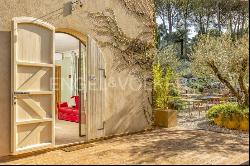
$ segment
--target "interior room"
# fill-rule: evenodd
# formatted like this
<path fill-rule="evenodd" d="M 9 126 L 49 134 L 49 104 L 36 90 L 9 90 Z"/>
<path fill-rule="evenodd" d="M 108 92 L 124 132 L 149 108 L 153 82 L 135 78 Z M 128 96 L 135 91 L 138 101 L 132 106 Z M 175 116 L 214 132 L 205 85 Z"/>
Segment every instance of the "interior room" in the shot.
<path fill-rule="evenodd" d="M 74 37 L 64 33 L 55 33 L 55 62 L 56 66 L 55 73 L 55 101 L 56 111 L 55 132 L 56 145 L 62 145 L 72 143 L 80 142 L 84 140 L 85 132 L 85 126 L 86 121 L 83 113 L 80 117 L 80 101 L 79 88 L 81 88 L 84 92 L 84 86 L 79 86 L 79 76 L 84 78 L 85 60 L 86 49 L 85 45 L 81 43 L 78 39 Z M 85 97 L 82 95 L 83 99 Z"/>

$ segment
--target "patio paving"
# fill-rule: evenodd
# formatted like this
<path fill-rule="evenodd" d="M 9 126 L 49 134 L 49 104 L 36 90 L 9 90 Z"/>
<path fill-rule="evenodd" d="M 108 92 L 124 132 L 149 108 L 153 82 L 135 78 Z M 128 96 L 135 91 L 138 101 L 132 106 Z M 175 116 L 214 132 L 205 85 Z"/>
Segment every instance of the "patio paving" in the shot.
<path fill-rule="evenodd" d="M 195 130 L 187 129 L 179 127 L 167 129 L 158 129 L 138 134 L 115 138 L 98 142 L 87 148 L 68 152 L 61 150 L 57 150 L 24 158 L 7 159 L 0 161 L 1 164 L 64 164 L 68 165 L 75 164 L 172 164 L 170 165 L 179 164 L 205 164 L 209 165 L 214 164 L 232 164 L 239 165 L 249 160 L 249 142 L 248 138 L 241 138 L 228 134 L 217 133 L 209 131 Z"/>
<path fill-rule="evenodd" d="M 56 120 L 55 127 L 55 139 L 56 145 L 62 145 L 72 143 L 79 142 L 81 142 L 85 141 L 85 137 L 79 137 L 79 124 L 77 123 L 71 122 L 60 120 Z"/>

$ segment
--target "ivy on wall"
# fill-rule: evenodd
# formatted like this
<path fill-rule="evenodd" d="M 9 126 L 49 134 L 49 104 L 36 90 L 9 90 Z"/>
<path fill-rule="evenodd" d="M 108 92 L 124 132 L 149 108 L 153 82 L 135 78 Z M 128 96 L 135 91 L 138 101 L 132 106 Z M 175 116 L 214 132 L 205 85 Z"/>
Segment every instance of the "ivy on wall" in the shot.
<path fill-rule="evenodd" d="M 124 70 L 129 70 L 131 75 L 135 76 L 139 82 L 144 86 L 140 87 L 143 92 L 143 98 L 140 109 L 144 111 L 144 114 L 148 123 L 152 123 L 153 119 L 151 114 L 147 107 L 153 105 L 150 101 L 150 95 L 148 91 L 148 86 L 152 87 L 152 66 L 154 57 L 155 47 L 155 39 L 154 41 L 155 33 L 154 8 L 154 4 L 153 0 L 118 0 L 121 4 L 131 16 L 135 17 L 141 23 L 143 31 L 141 32 L 134 38 L 130 37 L 119 27 L 114 11 L 110 8 L 105 10 L 101 12 L 89 13 L 88 14 L 95 28 L 93 29 L 97 34 L 99 36 L 107 38 L 103 41 L 98 41 L 98 44 L 102 47 L 109 47 L 113 50 L 115 54 L 113 62 L 113 67 L 116 71 L 120 72 Z"/>
<path fill-rule="evenodd" d="M 120 3 L 127 9 L 128 13 L 129 13 L 135 16 L 139 21 L 143 23 L 145 29 L 146 27 L 149 31 L 148 32 L 151 37 L 155 27 L 155 23 L 154 18 L 155 18 L 155 14 L 153 8 L 154 10 L 154 0 L 119 0 Z M 146 31 L 145 33 L 147 33 Z"/>
<path fill-rule="evenodd" d="M 91 19 L 95 27 L 94 31 L 98 34 L 96 35 L 106 37 L 109 39 L 105 41 L 99 41 L 99 45 L 102 47 L 111 47 L 116 53 L 113 65 L 116 70 L 120 72 L 128 68 L 134 76 L 135 74 L 142 82 L 145 76 L 150 76 L 151 69 L 153 61 L 154 49 L 155 49 L 154 40 L 154 20 L 152 12 L 147 13 L 145 10 L 151 11 L 153 6 L 144 5 L 144 7 L 141 6 L 138 8 L 135 6 L 138 5 L 137 1 L 120 0 L 125 7 L 126 7 L 127 11 L 136 15 L 139 20 L 142 21 L 144 31 L 139 33 L 136 38 L 132 38 L 125 34 L 123 30 L 119 26 L 116 20 L 116 17 L 112 9 L 107 9 L 102 12 L 89 13 L 88 15 Z M 148 4 L 145 2 L 141 4 Z M 147 9 L 151 7 L 151 10 Z M 146 1 L 152 1 L 148 0 Z"/>

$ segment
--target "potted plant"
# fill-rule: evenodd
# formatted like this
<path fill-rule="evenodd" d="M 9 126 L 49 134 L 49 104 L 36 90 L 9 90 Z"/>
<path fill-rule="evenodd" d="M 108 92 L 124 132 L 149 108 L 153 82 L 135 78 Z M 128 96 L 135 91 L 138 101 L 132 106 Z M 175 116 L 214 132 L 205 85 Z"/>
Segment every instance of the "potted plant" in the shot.
<path fill-rule="evenodd" d="M 153 72 L 154 82 L 153 80 L 154 86 L 154 105 L 155 109 L 154 114 L 154 123 L 156 126 L 163 127 L 173 127 L 177 125 L 177 113 L 176 108 L 177 110 L 180 105 L 179 94 L 176 87 L 176 82 L 173 71 L 172 70 L 169 66 L 166 67 L 166 71 L 164 73 L 159 64 L 155 64 L 153 67 Z"/>

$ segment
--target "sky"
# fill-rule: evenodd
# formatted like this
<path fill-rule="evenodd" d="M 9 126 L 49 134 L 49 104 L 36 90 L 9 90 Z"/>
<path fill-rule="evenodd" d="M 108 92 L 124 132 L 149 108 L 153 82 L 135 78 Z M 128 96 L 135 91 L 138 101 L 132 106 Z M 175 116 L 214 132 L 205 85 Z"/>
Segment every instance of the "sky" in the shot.
<path fill-rule="evenodd" d="M 193 38 L 197 33 L 195 30 L 194 26 L 190 26 L 192 27 L 189 27 L 188 37 L 191 38 Z M 161 24 L 162 22 L 162 21 L 159 17 L 157 18 L 156 19 L 157 24 Z M 172 30 L 175 31 L 175 30 L 176 29 Z"/>

